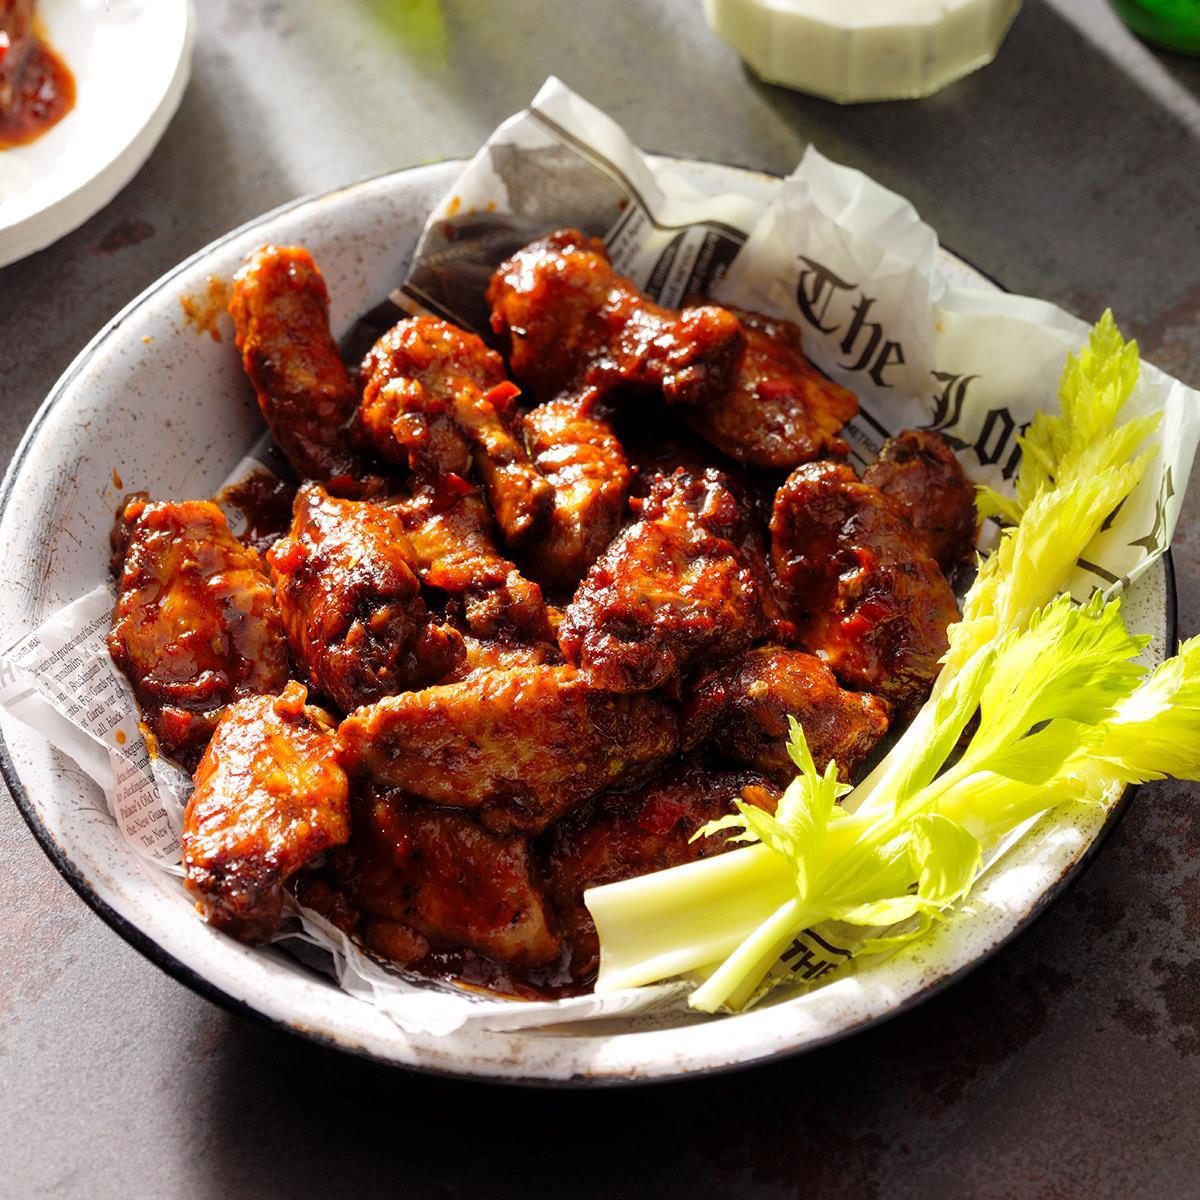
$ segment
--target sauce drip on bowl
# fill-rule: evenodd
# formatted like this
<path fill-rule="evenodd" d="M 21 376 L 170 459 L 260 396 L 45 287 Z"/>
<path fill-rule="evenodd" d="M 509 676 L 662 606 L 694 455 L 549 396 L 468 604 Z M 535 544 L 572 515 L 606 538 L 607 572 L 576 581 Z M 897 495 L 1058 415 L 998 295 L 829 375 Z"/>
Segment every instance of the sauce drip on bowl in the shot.
<path fill-rule="evenodd" d="M 0 0 L 0 150 L 31 142 L 58 122 L 74 106 L 76 89 L 73 75 L 63 60 L 48 44 L 33 13 L 33 0 Z"/>

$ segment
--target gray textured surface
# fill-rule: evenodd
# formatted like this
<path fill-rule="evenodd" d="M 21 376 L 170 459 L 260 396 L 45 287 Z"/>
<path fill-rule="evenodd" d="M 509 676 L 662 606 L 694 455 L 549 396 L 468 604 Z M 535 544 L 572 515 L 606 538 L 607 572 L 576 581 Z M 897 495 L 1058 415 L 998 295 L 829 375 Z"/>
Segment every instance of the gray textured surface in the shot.
<path fill-rule="evenodd" d="M 0 1196 L 85 1198 L 282 1196 L 661 1195 L 912 1197 L 1186 1197 L 1200 1194 L 1200 811 L 1192 786 L 1146 787 L 1082 881 L 1019 942 L 921 1009 L 842 1045 L 735 1077 L 622 1094 L 510 1093 L 413 1077 L 345 1058 L 228 1015 L 161 974 L 94 917 L 53 870 L 7 800 L 0 817 Z M 433 1 L 203 0 L 193 79 L 177 117 L 150 162 L 108 208 L 54 248 L 0 271 L 0 447 L 5 458 L 60 371 L 109 315 L 174 263 L 225 230 L 284 200 L 396 166 L 469 153 L 499 120 L 524 104 L 551 71 L 608 110 L 647 148 L 786 172 L 809 140 L 909 195 L 950 246 L 1010 288 L 1048 297 L 1092 319 L 1108 303 L 1150 357 L 1194 384 L 1200 376 L 1200 64 L 1155 55 L 1128 37 L 1100 0 L 1029 0 L 996 64 L 925 103 L 842 109 L 757 83 L 704 27 L 695 0 L 632 0 L 624 4 L 445 0 L 443 28 L 412 17 L 439 11 Z M 1191 500 L 1177 542 L 1182 632 L 1200 629 L 1200 499 Z"/>

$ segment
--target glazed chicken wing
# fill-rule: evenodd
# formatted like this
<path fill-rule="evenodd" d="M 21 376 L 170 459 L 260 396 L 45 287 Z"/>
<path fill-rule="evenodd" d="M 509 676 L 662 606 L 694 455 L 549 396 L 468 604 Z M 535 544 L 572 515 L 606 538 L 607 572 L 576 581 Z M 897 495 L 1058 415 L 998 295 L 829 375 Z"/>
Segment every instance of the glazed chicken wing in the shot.
<path fill-rule="evenodd" d="M 597 974 L 599 947 L 595 926 L 583 900 L 585 890 L 706 858 L 733 848 L 726 834 L 690 840 L 706 823 L 733 812 L 733 801 L 740 798 L 772 810 L 778 794 L 761 775 L 747 771 L 712 771 L 696 762 L 685 762 L 672 767 L 634 793 L 606 795 L 554 826 L 542 844 L 547 893 L 556 911 L 563 936 L 569 948 L 569 969 L 574 980 L 588 982 Z"/>
<path fill-rule="evenodd" d="M 821 657 L 845 685 L 878 693 L 892 703 L 900 716 L 909 715 L 927 696 L 947 646 L 946 627 L 959 616 L 951 587 L 894 500 L 859 479 L 848 465 L 821 461 L 797 468 L 777 494 L 771 525 L 773 569 L 779 590 L 797 625 L 801 644 Z"/>
<path fill-rule="evenodd" d="M 255 694 L 277 692 L 288 680 L 287 646 L 272 590 L 259 554 L 235 540 L 219 507 L 205 500 L 155 504 L 138 497 L 124 507 L 116 540 L 122 563 L 108 644 L 112 659 L 130 680 L 142 714 L 164 754 L 194 767 L 227 703 Z"/>
<path fill-rule="evenodd" d="M 538 406 L 523 416 L 523 432 L 535 466 L 554 491 L 547 530 L 529 548 L 527 559 L 531 573 L 548 587 L 572 589 L 618 531 L 623 516 L 631 478 L 625 454 L 608 421 L 591 404 L 563 396 Z"/>
<path fill-rule="evenodd" d="M 540 403 L 564 393 L 604 395 L 617 387 L 645 389 L 660 393 L 670 403 L 694 404 L 729 392 L 745 342 L 738 320 L 723 309 L 704 305 L 675 312 L 660 307 L 642 296 L 632 282 L 614 273 L 603 243 L 573 230 L 564 230 L 528 245 L 499 267 L 488 286 L 487 299 L 492 309 L 492 328 L 502 340 L 513 376 Z"/>
<path fill-rule="evenodd" d="M 324 279 L 308 251 L 300 247 L 268 246 L 251 256 L 234 278 L 229 310 L 235 322 L 237 346 L 242 353 L 244 368 L 258 395 L 259 405 L 272 435 L 301 479 L 317 479 L 337 490 L 359 492 L 365 485 L 365 470 L 349 447 L 348 426 L 357 408 L 358 396 L 330 332 L 328 294 Z"/>
<path fill-rule="evenodd" d="M 501 357 L 487 348 L 479 337 L 433 317 L 419 317 L 401 321 L 379 340 L 365 358 L 361 371 L 364 387 L 358 418 L 357 435 L 381 458 L 406 464 L 413 470 L 432 478 L 453 473 L 466 478 L 472 462 L 477 467 L 503 539 L 512 546 L 526 540 L 548 513 L 552 500 L 551 488 L 530 463 L 525 449 L 506 424 L 517 389 L 505 380 Z"/>
<path fill-rule="evenodd" d="M 974 549 L 978 521 L 975 505 L 975 491 L 949 445 L 942 436 L 931 430 L 908 430 L 886 441 L 878 458 L 864 473 L 863 480 L 895 500 L 924 543 L 927 551 L 945 571 L 949 571 L 970 557 Z"/>
<path fill-rule="evenodd" d="M 706 742 L 728 759 L 753 767 L 785 787 L 797 773 L 787 751 L 788 716 L 800 722 L 816 766 L 822 772 L 831 759 L 837 762 L 839 777 L 848 783 L 889 727 L 890 708 L 886 701 L 869 693 L 844 691 L 826 665 L 808 653 L 776 646 L 755 647 L 703 676 L 694 686 L 682 717 L 685 750 Z"/>
<path fill-rule="evenodd" d="M 571 602 L 559 630 L 559 642 L 567 661 L 577 665 L 593 687 L 616 692 L 646 691 L 664 685 L 691 663 L 732 655 L 752 643 L 766 629 L 761 588 L 739 545 L 747 515 L 719 472 L 709 470 L 696 477 L 683 471 L 656 479 L 637 519 L 622 531 L 588 573 Z"/>
<path fill-rule="evenodd" d="M 394 505 L 412 547 L 419 579 L 426 585 L 462 602 L 464 623 L 479 638 L 538 642 L 551 637 L 549 618 L 539 585 L 523 577 L 514 564 L 499 554 L 491 535 L 492 524 L 485 501 L 475 489 L 465 485 L 422 489 Z"/>
<path fill-rule="evenodd" d="M 296 496 L 291 532 L 274 545 L 268 556 L 284 627 L 294 657 L 313 688 L 346 711 L 393 693 L 419 687 L 441 678 L 462 660 L 465 651 L 458 631 L 432 622 L 412 568 L 413 554 L 396 512 L 372 503 L 331 497 L 320 484 L 306 484 Z"/>
<path fill-rule="evenodd" d="M 435 804 L 480 810 L 483 821 L 490 829 L 538 831 L 614 782 L 648 770 L 674 753 L 679 739 L 675 712 L 657 697 L 608 695 L 591 689 L 570 666 L 542 666 L 511 670 L 479 671 L 462 681 L 383 699 L 350 715 L 339 729 L 345 761 L 351 770 Z"/>
<path fill-rule="evenodd" d="M 353 904 L 362 913 L 361 932 L 367 946 L 384 956 L 402 962 L 418 960 L 431 949 L 467 947 L 501 963 L 525 967 L 542 966 L 560 958 L 561 944 L 541 893 L 532 876 L 531 856 L 524 836 L 489 832 L 465 811 L 421 805 L 400 791 L 371 787 L 354 804 L 354 834 L 349 849 L 352 865 L 350 893 Z"/>
<path fill-rule="evenodd" d="M 195 773 L 195 788 L 186 809 L 182 839 L 185 883 L 208 922 L 246 942 L 267 940 L 279 926 L 286 880 L 324 851 L 347 841 L 350 829 L 348 780 L 336 759 L 336 742 L 330 717 L 307 704 L 304 686 L 290 682 L 281 695 L 250 697 L 228 707 Z"/>
<path fill-rule="evenodd" d="M 804 355 L 800 329 L 790 322 L 734 309 L 746 338 L 746 348 L 733 385 L 726 394 L 713 394 L 683 411 L 689 426 L 728 456 L 745 464 L 772 470 L 788 470 L 813 459 L 846 453 L 846 445 L 837 434 L 859 407 L 855 395 L 821 374 Z"/>

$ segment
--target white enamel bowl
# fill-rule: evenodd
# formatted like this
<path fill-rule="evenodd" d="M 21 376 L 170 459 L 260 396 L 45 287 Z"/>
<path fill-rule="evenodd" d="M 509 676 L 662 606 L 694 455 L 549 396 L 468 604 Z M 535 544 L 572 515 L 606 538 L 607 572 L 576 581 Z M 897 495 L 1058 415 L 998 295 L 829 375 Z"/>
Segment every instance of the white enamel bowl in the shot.
<path fill-rule="evenodd" d="M 122 843 L 97 790 L 74 765 L 26 727 L 5 714 L 0 719 L 3 775 L 38 839 L 85 901 L 158 965 L 207 996 L 313 1038 L 388 1062 L 431 1071 L 523 1082 L 598 1084 L 661 1079 L 727 1069 L 829 1042 L 912 1005 L 983 959 L 1034 917 L 1083 861 L 1112 817 L 1055 829 L 1007 858 L 1002 870 L 980 882 L 969 914 L 958 914 L 919 948 L 802 997 L 733 1017 L 686 1021 L 674 1027 L 635 1032 L 619 1022 L 524 1032 L 475 1031 L 443 1037 L 407 1035 L 383 1015 L 276 950 L 248 949 L 204 926 L 177 887 L 139 862 Z M 203 294 L 208 275 L 229 277 L 247 252 L 268 241 L 306 243 L 322 267 L 332 292 L 334 329 L 342 331 L 401 280 L 425 216 L 461 168 L 447 163 L 387 175 L 282 208 L 226 236 L 176 268 L 121 312 L 77 358 L 42 406 L 14 458 L 0 496 L 0 537 L 9 565 L 0 582 L 0 625 L 12 639 L 100 581 L 105 571 L 108 531 L 120 490 L 147 489 L 156 496 L 185 498 L 210 495 L 262 429 L 228 331 L 219 344 L 183 321 L 179 296 Z M 1159 650 L 1170 635 L 1168 567 L 1144 576 L 1127 602 L 1134 627 L 1156 635 Z M 698 163 L 675 163 L 698 187 L 768 196 L 779 181 L 746 171 Z M 980 278 L 947 256 L 947 269 L 978 284 Z"/>

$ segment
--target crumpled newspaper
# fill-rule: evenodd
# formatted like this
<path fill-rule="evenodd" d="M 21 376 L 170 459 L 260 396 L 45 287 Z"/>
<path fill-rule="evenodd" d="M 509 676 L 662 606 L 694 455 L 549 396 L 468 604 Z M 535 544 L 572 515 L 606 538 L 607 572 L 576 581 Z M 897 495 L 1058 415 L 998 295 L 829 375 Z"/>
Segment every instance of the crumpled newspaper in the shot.
<path fill-rule="evenodd" d="M 908 203 L 859 172 L 833 164 L 812 147 L 769 204 L 740 194 L 705 195 L 669 160 L 651 164 L 613 121 L 552 78 L 530 106 L 497 128 L 428 219 L 406 282 L 352 328 L 343 344 L 358 351 L 403 314 L 427 310 L 487 335 L 486 282 L 509 253 L 553 229 L 572 226 L 605 240 L 617 268 L 667 306 L 694 294 L 788 318 L 802 326 L 808 353 L 823 370 L 860 395 L 861 411 L 846 430 L 854 460 L 870 463 L 889 434 L 908 427 L 933 428 L 949 440 L 972 479 L 1004 488 L 1019 463 L 1018 436 L 1039 408 L 1056 408 L 1058 379 L 1067 353 L 1084 344 L 1086 325 L 1044 301 L 952 286 L 940 271 L 936 236 Z M 0 704 L 73 758 L 104 789 L 114 820 L 131 850 L 159 868 L 179 874 L 179 830 L 191 782 L 181 771 L 147 753 L 128 686 L 107 655 L 105 641 L 114 596 L 102 583 L 11 646 L 0 659 Z M 373 959 L 317 915 L 297 908 L 282 936 L 305 962 L 321 964 L 346 991 L 378 1006 L 407 1031 L 446 1034 L 466 1026 L 512 1029 L 619 1016 L 631 1026 L 678 1022 L 685 1003 L 686 983 L 542 1003 L 501 999 L 399 972 Z M 1162 410 L 1160 448 L 1136 491 L 1092 544 L 1073 584 L 1078 595 L 1125 584 L 1143 572 L 1171 543 L 1200 432 L 1200 395 L 1146 364 L 1130 412 Z M 803 990 L 852 967 L 853 942 L 832 940 L 823 931 L 798 938 L 783 954 L 776 972 Z M 271 460 L 261 444 L 234 472 L 235 479 Z M 991 856 L 989 871 L 1001 863 L 1011 840 Z"/>

